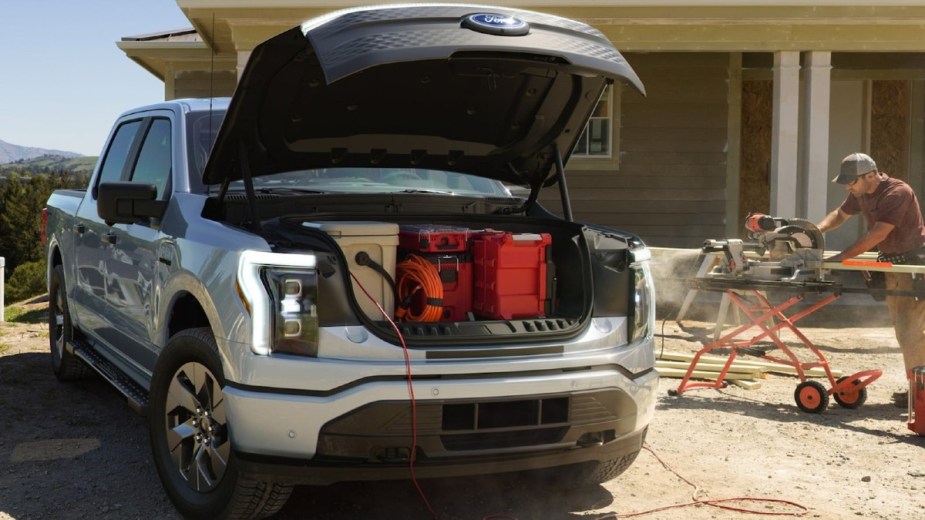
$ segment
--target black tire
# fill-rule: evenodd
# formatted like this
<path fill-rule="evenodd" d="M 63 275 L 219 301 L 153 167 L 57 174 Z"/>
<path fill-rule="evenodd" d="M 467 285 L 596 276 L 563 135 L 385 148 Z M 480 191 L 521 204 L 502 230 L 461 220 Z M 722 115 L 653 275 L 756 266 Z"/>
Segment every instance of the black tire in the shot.
<path fill-rule="evenodd" d="M 219 519 L 240 519 L 263 518 L 280 511 L 292 491 L 292 485 L 250 479 L 239 473 L 229 434 L 231 428 L 225 416 L 222 392 L 225 382 L 215 340 L 209 328 L 182 330 L 170 339 L 155 367 L 151 388 L 148 418 L 154 462 L 163 486 L 174 505 L 186 518 Z"/>
<path fill-rule="evenodd" d="M 826 409 L 830 400 L 825 386 L 817 381 L 808 380 L 799 384 L 794 393 L 794 398 L 799 408 L 806 413 L 819 413 Z"/>
<path fill-rule="evenodd" d="M 856 409 L 865 403 L 867 398 L 867 390 L 866 387 L 849 392 L 835 392 L 833 396 L 838 405 L 844 408 L 851 409 Z M 839 384 L 846 380 L 848 376 L 843 376 L 837 380 L 837 384 Z M 860 384 L 860 380 L 856 380 L 852 383 L 856 385 Z"/>
<path fill-rule="evenodd" d="M 85 377 L 90 373 L 90 369 L 83 361 L 73 354 L 67 351 L 65 344 L 75 338 L 75 330 L 72 324 L 67 303 L 63 269 L 62 265 L 56 265 L 52 271 L 49 282 L 49 309 L 48 313 L 49 333 L 49 342 L 53 371 L 57 378 L 62 381 L 76 380 Z"/>

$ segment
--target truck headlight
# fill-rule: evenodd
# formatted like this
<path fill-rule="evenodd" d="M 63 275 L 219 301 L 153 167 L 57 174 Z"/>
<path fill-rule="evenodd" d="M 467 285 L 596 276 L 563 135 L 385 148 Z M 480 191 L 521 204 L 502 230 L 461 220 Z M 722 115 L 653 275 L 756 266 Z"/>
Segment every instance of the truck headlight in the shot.
<path fill-rule="evenodd" d="M 655 310 L 655 290 L 649 264 L 651 254 L 648 249 L 632 251 L 634 261 L 630 267 L 633 274 L 634 289 L 633 289 L 631 306 L 633 313 L 633 317 L 629 333 L 629 341 L 636 341 L 654 334 Z"/>
<path fill-rule="evenodd" d="M 255 353 L 264 355 L 276 352 L 313 356 L 317 354 L 318 338 L 317 299 L 317 275 L 314 255 L 286 254 L 252 251 L 244 251 L 239 262 L 238 287 L 242 298 L 251 315 L 252 337 L 252 349 Z"/>

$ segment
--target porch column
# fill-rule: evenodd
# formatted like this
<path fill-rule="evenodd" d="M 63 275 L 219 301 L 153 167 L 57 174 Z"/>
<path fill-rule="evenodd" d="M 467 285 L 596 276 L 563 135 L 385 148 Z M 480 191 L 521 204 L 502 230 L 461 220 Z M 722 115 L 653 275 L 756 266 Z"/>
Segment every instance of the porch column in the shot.
<path fill-rule="evenodd" d="M 799 196 L 800 204 L 796 216 L 802 216 L 813 222 L 819 222 L 828 211 L 827 197 L 828 183 L 832 175 L 828 165 L 831 86 L 831 51 L 814 51 L 805 53 L 804 68 L 804 110 L 802 144 L 803 156 L 802 173 L 805 185 Z"/>
<path fill-rule="evenodd" d="M 175 68 L 172 64 L 168 64 L 165 69 L 164 82 L 164 100 L 167 101 L 172 100 L 177 98 L 176 93 L 176 72 Z"/>
<path fill-rule="evenodd" d="M 770 211 L 773 216 L 785 218 L 797 216 L 796 198 L 797 194 L 799 87 L 800 54 L 796 51 L 779 51 L 774 54 L 773 79 L 773 101 L 772 144 L 770 182 Z"/>

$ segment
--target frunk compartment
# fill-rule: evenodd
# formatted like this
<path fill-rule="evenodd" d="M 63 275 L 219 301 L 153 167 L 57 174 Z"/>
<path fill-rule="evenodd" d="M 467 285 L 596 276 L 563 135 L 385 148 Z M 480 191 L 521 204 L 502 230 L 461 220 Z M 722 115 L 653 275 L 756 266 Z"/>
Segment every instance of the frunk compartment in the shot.
<path fill-rule="evenodd" d="M 471 250 L 474 264 L 474 279 L 473 310 L 478 317 L 492 319 L 534 318 L 551 314 L 554 289 L 555 272 L 551 251 L 552 237 L 547 233 L 515 233 L 500 231 L 484 231 L 473 237 Z"/>
<path fill-rule="evenodd" d="M 352 281 L 354 294 L 361 309 L 370 319 L 377 320 L 385 319 L 375 304 L 358 285 L 357 280 L 368 293 L 391 317 L 394 309 L 394 294 L 390 285 L 389 277 L 395 278 L 399 226 L 394 223 L 370 221 L 323 221 L 321 222 L 304 222 L 303 226 L 318 229 L 326 233 L 334 239 L 342 250 L 347 260 L 349 270 L 357 279 Z M 381 266 L 381 270 L 376 267 Z"/>

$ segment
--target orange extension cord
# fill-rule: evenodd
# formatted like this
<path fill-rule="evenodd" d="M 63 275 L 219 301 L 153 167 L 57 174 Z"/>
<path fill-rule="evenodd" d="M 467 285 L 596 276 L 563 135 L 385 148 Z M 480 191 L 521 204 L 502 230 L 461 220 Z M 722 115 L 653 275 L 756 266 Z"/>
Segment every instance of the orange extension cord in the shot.
<path fill-rule="evenodd" d="M 398 305 L 395 314 L 398 320 L 416 322 L 430 322 L 439 321 L 443 315 L 442 299 L 444 295 L 442 282 L 437 269 L 431 262 L 417 255 L 408 255 L 406 259 L 396 265 L 397 278 L 396 282 Z M 423 306 L 414 305 L 418 291 L 423 291 Z M 417 307 L 422 307 L 418 312 Z"/>

